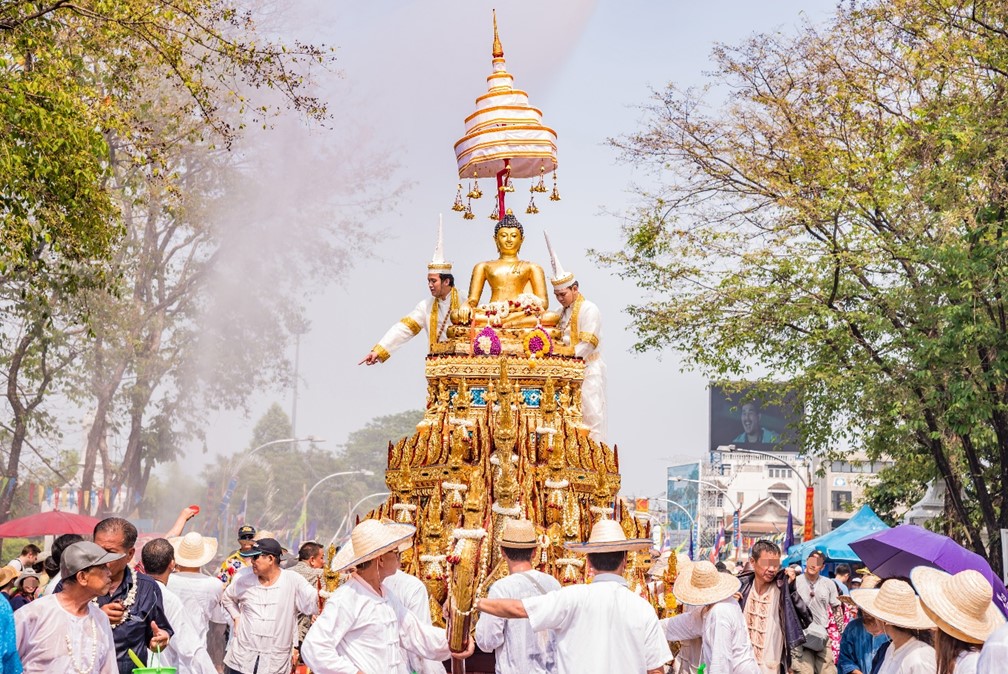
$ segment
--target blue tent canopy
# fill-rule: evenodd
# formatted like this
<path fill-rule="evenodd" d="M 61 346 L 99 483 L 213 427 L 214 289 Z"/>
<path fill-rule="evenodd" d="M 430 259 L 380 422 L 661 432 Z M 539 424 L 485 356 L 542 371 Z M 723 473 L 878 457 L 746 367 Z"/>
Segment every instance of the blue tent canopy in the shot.
<path fill-rule="evenodd" d="M 813 550 L 821 550 L 826 556 L 828 562 L 859 562 L 860 558 L 850 547 L 850 543 L 870 534 L 890 527 L 882 521 L 868 505 L 865 505 L 847 521 L 833 531 L 808 541 L 791 546 L 788 550 L 788 555 L 781 563 L 788 564 L 804 561 Z"/>

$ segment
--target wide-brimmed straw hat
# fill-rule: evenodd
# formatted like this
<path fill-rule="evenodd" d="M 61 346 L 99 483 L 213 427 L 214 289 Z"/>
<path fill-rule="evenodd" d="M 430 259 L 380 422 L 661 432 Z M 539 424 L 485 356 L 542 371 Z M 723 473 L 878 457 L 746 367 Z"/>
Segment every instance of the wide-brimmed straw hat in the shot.
<path fill-rule="evenodd" d="M 218 543 L 217 538 L 205 537 L 197 532 L 190 532 L 182 536 L 172 537 L 168 539 L 173 547 L 176 565 L 193 568 L 198 568 L 210 562 L 216 554 L 218 549 Z"/>
<path fill-rule="evenodd" d="M 16 569 L 10 566 L 3 566 L 0 570 L 0 587 L 4 587 L 13 581 L 18 577 L 19 573 Z"/>
<path fill-rule="evenodd" d="M 923 610 L 919 599 L 912 588 L 907 582 L 897 579 L 889 579 L 882 584 L 880 589 L 859 589 L 851 591 L 851 596 L 855 604 L 874 617 L 884 622 L 906 629 L 932 629 L 936 626 Z"/>
<path fill-rule="evenodd" d="M 974 570 L 965 570 L 953 575 L 941 570 L 919 565 L 911 571 L 911 579 L 919 594 L 924 611 L 942 631 L 964 642 L 979 644 L 984 643 L 989 636 L 1005 622 L 1005 618 L 992 602 L 993 590 L 988 580 L 980 573 Z"/>
<path fill-rule="evenodd" d="M 563 546 L 569 550 L 582 553 L 596 553 L 622 551 L 629 551 L 649 549 L 653 546 L 653 540 L 649 538 L 627 539 L 622 527 L 616 520 L 602 519 L 593 526 L 588 541 L 584 543 L 568 543 Z"/>
<path fill-rule="evenodd" d="M 673 589 L 673 594 L 682 604 L 699 605 L 706 605 L 715 603 L 727 598 L 739 591 L 741 582 L 737 577 L 730 574 L 719 572 L 713 563 L 705 560 L 692 563 L 679 570 Z"/>
<path fill-rule="evenodd" d="M 500 543 L 501 547 L 516 549 L 531 549 L 537 547 L 538 541 L 534 525 L 530 520 L 524 519 L 508 519 L 505 523 L 501 534 Z"/>
<path fill-rule="evenodd" d="M 392 550 L 398 549 L 400 545 L 411 539 L 415 531 L 415 527 L 402 524 L 385 524 L 380 521 L 368 519 L 361 522 L 352 530 L 350 540 L 339 551 L 333 561 L 332 569 L 339 572 L 380 556 Z"/>
<path fill-rule="evenodd" d="M 866 574 L 863 576 L 858 577 L 860 584 L 858 588 L 852 588 L 851 591 L 855 589 L 874 589 L 881 583 L 881 579 L 879 576 L 872 574 Z M 857 605 L 850 595 L 840 595 L 839 600 L 843 603 L 852 606 L 857 606 Z"/>

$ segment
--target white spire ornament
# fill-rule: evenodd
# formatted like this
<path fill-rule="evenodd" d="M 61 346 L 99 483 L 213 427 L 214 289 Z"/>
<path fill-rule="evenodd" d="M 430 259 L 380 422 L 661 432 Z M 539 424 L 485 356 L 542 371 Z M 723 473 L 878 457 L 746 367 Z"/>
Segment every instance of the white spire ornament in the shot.
<path fill-rule="evenodd" d="M 428 265 L 428 271 L 433 273 L 446 274 L 452 273 L 452 264 L 446 261 L 444 255 L 443 230 L 443 216 L 439 213 L 439 221 L 436 245 L 432 258 Z"/>
<path fill-rule="evenodd" d="M 544 231 L 544 235 L 551 262 L 552 272 L 551 282 L 555 290 L 559 290 L 567 288 L 573 285 L 576 281 L 573 272 L 565 271 L 558 257 L 552 248 L 548 233 Z"/>

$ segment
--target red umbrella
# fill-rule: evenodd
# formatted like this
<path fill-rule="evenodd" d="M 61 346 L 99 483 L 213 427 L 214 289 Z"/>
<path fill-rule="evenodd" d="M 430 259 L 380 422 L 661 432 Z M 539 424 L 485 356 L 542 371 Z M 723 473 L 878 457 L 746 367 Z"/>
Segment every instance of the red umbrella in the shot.
<path fill-rule="evenodd" d="M 95 525 L 101 520 L 90 516 L 58 511 L 49 511 L 35 514 L 8 521 L 0 525 L 0 538 L 29 537 L 36 537 L 46 535 L 59 535 L 67 533 L 74 533 L 82 535 L 92 535 Z"/>

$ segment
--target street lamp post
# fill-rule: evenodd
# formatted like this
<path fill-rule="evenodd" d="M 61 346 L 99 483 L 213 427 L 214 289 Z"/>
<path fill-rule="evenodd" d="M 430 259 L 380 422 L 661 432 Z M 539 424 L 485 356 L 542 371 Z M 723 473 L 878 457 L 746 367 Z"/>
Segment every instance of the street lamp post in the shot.
<path fill-rule="evenodd" d="M 734 512 L 740 509 L 725 489 L 710 481 L 687 478 L 680 476 L 676 476 L 671 479 L 677 482 L 687 482 L 710 487 L 712 489 L 722 494 L 726 500 L 730 503 Z"/>
<path fill-rule="evenodd" d="M 364 502 L 372 498 L 388 496 L 390 492 L 385 491 L 369 494 L 363 497 L 350 507 L 347 514 L 342 519 L 330 541 L 332 545 L 339 537 L 343 536 L 346 528 L 349 528 L 349 524 L 352 520 L 354 511 Z"/>
<path fill-rule="evenodd" d="M 814 506 L 814 486 L 812 485 L 810 464 L 806 463 L 804 477 L 798 467 L 786 460 L 766 452 L 744 448 L 740 448 L 733 444 L 716 447 L 718 451 L 725 453 L 741 453 L 750 454 L 767 458 L 783 466 L 791 469 L 793 473 L 805 487 L 806 491 L 805 524 L 803 534 L 803 541 L 811 540 L 814 536 L 815 519 Z"/>

